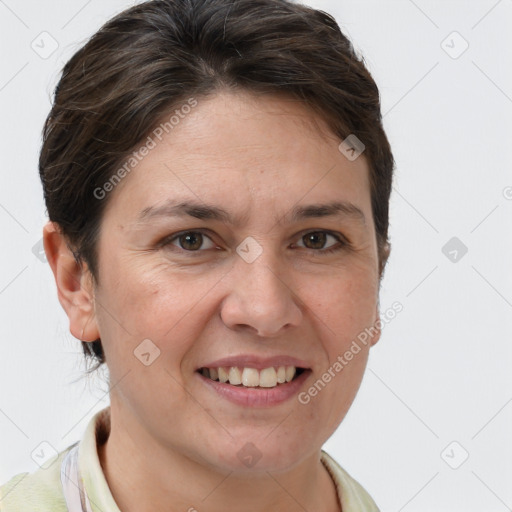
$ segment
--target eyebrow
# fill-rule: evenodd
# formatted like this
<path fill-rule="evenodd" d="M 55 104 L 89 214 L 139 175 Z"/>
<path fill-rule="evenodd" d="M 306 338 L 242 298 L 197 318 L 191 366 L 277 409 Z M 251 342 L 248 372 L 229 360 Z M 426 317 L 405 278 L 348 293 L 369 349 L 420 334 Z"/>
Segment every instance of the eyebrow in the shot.
<path fill-rule="evenodd" d="M 140 213 L 137 220 L 142 223 L 157 217 L 179 217 L 190 216 L 199 219 L 220 221 L 234 226 L 240 225 L 245 217 L 234 217 L 221 207 L 193 201 L 180 201 L 168 200 L 162 205 L 149 206 L 143 209 Z M 279 218 L 275 218 L 276 223 L 282 224 L 284 219 L 288 218 L 290 223 L 312 218 L 335 217 L 346 217 L 357 221 L 366 226 L 366 219 L 362 210 L 353 203 L 346 201 L 333 201 L 326 203 L 319 203 L 307 205 L 299 205 L 294 207 L 291 212 Z"/>

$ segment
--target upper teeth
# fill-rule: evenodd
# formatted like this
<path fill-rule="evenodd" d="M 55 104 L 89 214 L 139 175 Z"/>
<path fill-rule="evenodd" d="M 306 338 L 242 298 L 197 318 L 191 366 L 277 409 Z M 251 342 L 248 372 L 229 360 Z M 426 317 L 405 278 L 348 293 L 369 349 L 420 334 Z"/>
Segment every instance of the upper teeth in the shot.
<path fill-rule="evenodd" d="M 291 381 L 295 375 L 297 369 L 293 366 L 280 366 L 275 368 L 271 367 L 260 370 L 252 368 L 224 367 L 214 368 L 202 368 L 202 374 L 214 380 L 218 380 L 222 383 L 228 383 L 234 385 L 242 385 L 248 387 L 275 387 L 278 383 L 280 384 Z"/>

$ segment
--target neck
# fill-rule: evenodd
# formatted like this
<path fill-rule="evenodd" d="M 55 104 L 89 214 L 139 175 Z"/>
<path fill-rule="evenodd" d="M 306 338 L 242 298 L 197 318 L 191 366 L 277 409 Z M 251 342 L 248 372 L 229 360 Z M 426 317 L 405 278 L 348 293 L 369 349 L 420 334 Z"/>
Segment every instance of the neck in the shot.
<path fill-rule="evenodd" d="M 226 510 L 226 504 L 236 504 L 237 509 L 257 512 L 271 510 L 284 510 L 288 512 L 315 510 L 319 512 L 341 512 L 334 483 L 320 459 L 320 453 L 315 453 L 295 466 L 289 472 L 271 473 L 267 471 L 238 474 L 234 472 L 220 472 L 210 466 L 201 464 L 179 451 L 163 447 L 147 436 L 142 429 L 128 431 L 117 425 L 112 416 L 108 439 L 98 447 L 98 456 L 112 495 L 120 510 L 124 512 L 154 512 L 171 510 L 220 512 Z"/>

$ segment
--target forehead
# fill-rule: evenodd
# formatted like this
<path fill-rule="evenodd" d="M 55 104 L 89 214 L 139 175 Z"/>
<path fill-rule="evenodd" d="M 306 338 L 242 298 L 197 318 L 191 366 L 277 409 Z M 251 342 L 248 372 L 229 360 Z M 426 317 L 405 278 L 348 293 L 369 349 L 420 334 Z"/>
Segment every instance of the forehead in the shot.
<path fill-rule="evenodd" d="M 369 206 L 369 186 L 367 162 L 363 154 L 354 161 L 348 160 L 338 149 L 340 141 L 315 114 L 301 103 L 279 97 L 224 93 L 204 99 L 197 99 L 197 106 L 180 117 L 178 122 L 158 137 L 150 133 L 152 147 L 116 188 L 112 202 L 123 207 L 124 215 L 134 219 L 153 207 L 162 206 L 175 198 L 175 202 L 190 200 L 220 205 L 228 205 L 239 211 L 253 210 L 260 215 L 270 212 L 277 216 L 282 209 L 289 210 L 300 203 L 351 202 L 363 211 Z M 160 129 L 166 120 L 164 115 Z"/>

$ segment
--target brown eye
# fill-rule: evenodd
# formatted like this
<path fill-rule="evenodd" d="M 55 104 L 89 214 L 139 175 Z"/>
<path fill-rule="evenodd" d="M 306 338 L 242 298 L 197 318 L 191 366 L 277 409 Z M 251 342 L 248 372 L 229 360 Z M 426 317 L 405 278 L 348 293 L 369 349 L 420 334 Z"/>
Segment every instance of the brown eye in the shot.
<path fill-rule="evenodd" d="M 200 232 L 191 231 L 187 231 L 177 235 L 168 240 L 164 245 L 171 244 L 177 246 L 181 249 L 191 252 L 199 252 L 200 249 L 208 249 L 214 247 L 215 245 L 209 237 Z M 210 242 L 210 247 L 203 247 L 206 240 Z"/>
<path fill-rule="evenodd" d="M 325 243 L 328 235 L 324 232 L 312 232 L 303 236 L 302 238 L 304 241 L 307 248 L 312 249 L 322 249 Z"/>
<path fill-rule="evenodd" d="M 202 234 L 198 233 L 189 233 L 187 234 L 181 235 L 178 239 L 180 243 L 181 247 L 187 250 L 196 250 L 200 248 L 202 244 Z"/>
<path fill-rule="evenodd" d="M 304 244 L 304 248 L 310 250 L 319 255 L 325 255 L 337 251 L 345 250 L 351 247 L 350 243 L 344 236 L 325 231 L 320 230 L 318 231 L 312 231 L 303 235 L 300 239 Z M 334 242 L 326 246 L 329 236 Z M 298 245 L 299 247 L 303 247 L 302 245 Z"/>

